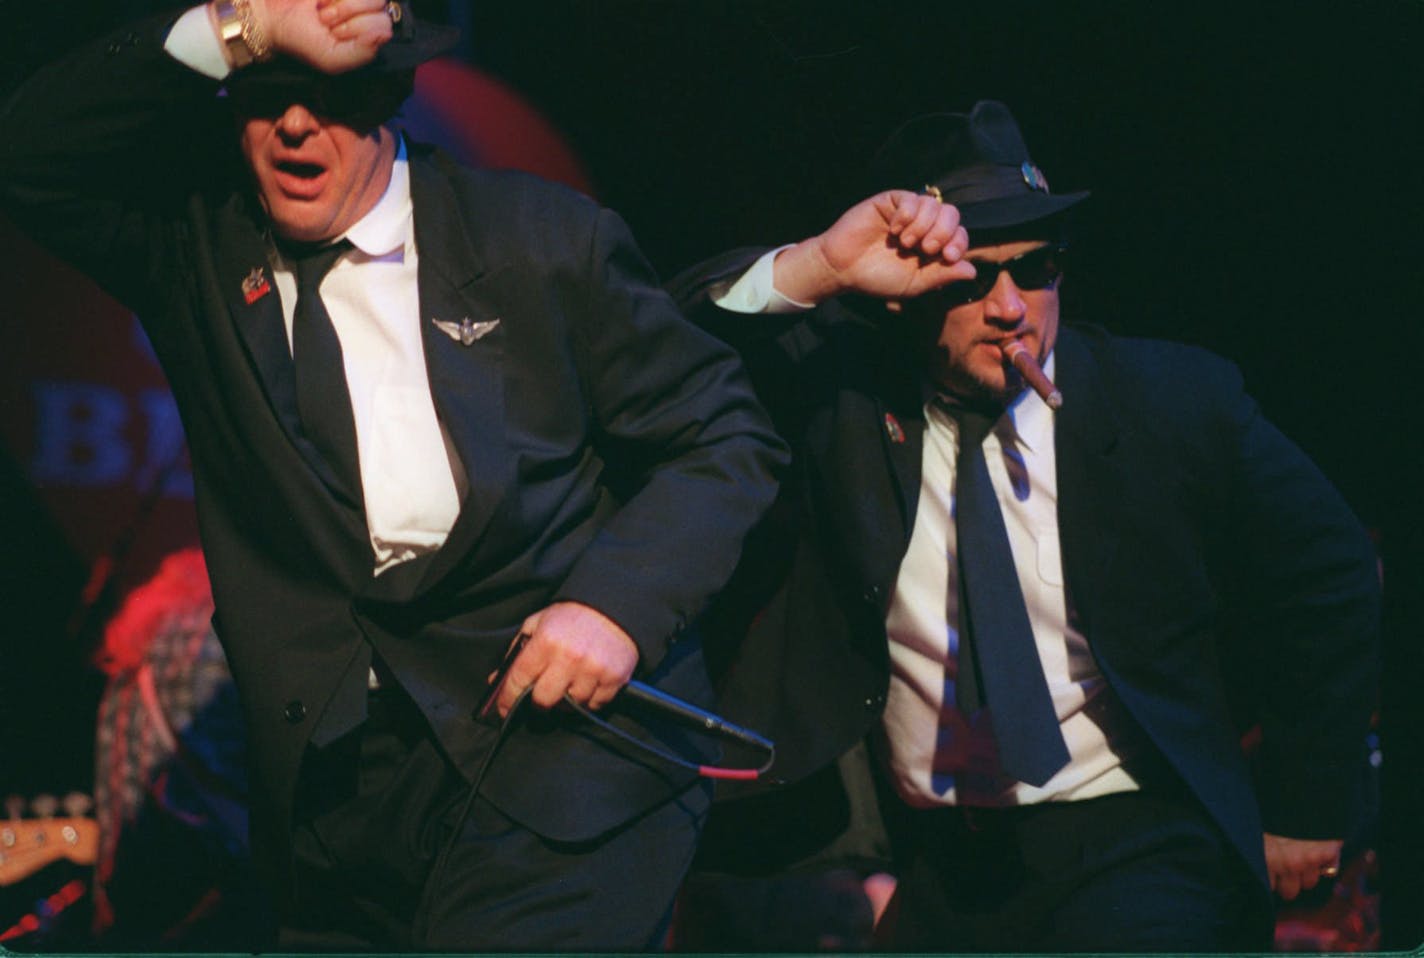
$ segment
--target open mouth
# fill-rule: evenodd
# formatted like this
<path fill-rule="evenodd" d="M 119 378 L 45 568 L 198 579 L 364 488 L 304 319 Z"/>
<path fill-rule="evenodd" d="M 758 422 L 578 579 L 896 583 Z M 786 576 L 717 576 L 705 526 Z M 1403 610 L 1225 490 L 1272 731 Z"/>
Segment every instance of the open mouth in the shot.
<path fill-rule="evenodd" d="M 288 161 L 276 163 L 278 170 L 288 175 L 302 179 L 314 179 L 324 172 L 325 168 L 319 164 Z"/>
<path fill-rule="evenodd" d="M 276 183 L 281 192 L 291 198 L 301 200 L 312 200 L 320 196 L 329 173 L 328 169 L 322 164 L 290 160 L 281 160 L 273 164 Z"/>

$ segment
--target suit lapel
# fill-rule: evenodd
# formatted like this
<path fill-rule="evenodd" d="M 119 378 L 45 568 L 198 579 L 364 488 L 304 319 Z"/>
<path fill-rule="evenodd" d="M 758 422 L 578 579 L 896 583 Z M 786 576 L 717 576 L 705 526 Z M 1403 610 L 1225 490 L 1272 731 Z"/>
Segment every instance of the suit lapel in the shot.
<path fill-rule="evenodd" d="M 262 230 L 254 220 L 242 195 L 237 193 L 219 212 L 214 238 L 218 259 L 219 281 L 240 338 L 257 373 L 271 410 L 289 437 L 297 437 L 300 432 L 294 416 L 296 408 L 291 354 L 279 297 Z"/>
<path fill-rule="evenodd" d="M 1069 593 L 1084 628 L 1090 635 L 1094 614 L 1107 606 L 1101 599 L 1104 586 L 1114 579 L 1110 567 L 1120 544 L 1123 482 L 1120 426 L 1112 400 L 1105 388 L 1097 357 L 1089 350 L 1082 337 L 1070 330 L 1063 330 L 1056 347 L 1056 379 L 1064 397 L 1064 406 L 1055 416 L 1055 434 L 1058 480 L 1058 511 L 1063 565 Z"/>
<path fill-rule="evenodd" d="M 896 565 L 908 544 L 913 528 L 921 485 L 923 448 L 925 427 L 924 408 L 925 397 L 917 376 L 911 375 L 903 354 L 888 345 L 881 357 L 878 373 L 881 380 L 877 389 L 881 444 L 894 481 L 900 513 L 902 538 L 897 547 Z"/>
<path fill-rule="evenodd" d="M 455 524 L 441 549 L 424 561 L 404 563 L 379 577 L 371 586 L 384 596 L 404 599 L 444 577 L 469 552 L 513 483 L 505 429 L 504 390 L 505 324 L 518 321 L 499 306 L 511 299 L 501 292 L 508 277 L 502 271 L 486 272 L 464 228 L 457 199 L 440 172 L 431 164 L 412 157 L 410 167 L 418 266 L 420 320 L 429 382 L 437 413 L 454 446 L 469 484 Z M 458 336 L 458 326 L 466 320 L 478 325 L 478 338 Z"/>
<path fill-rule="evenodd" d="M 839 389 L 826 419 L 808 434 L 815 475 L 824 477 L 827 520 L 862 585 L 888 592 L 908 542 L 919 493 L 924 426 L 923 411 L 914 376 L 888 352 L 878 360 L 865 361 L 867 346 L 872 357 L 878 340 L 857 337 L 855 342 L 838 346 L 851 380 Z"/>

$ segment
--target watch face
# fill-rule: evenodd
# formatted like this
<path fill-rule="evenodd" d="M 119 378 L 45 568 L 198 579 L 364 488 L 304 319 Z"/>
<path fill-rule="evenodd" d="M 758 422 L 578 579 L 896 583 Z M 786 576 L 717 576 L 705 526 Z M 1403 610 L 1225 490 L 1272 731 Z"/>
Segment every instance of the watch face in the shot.
<path fill-rule="evenodd" d="M 243 38 L 242 21 L 234 5 L 230 2 L 222 2 L 217 5 L 217 16 L 220 35 L 226 54 L 234 67 L 242 67 L 251 62 L 252 57 Z"/>

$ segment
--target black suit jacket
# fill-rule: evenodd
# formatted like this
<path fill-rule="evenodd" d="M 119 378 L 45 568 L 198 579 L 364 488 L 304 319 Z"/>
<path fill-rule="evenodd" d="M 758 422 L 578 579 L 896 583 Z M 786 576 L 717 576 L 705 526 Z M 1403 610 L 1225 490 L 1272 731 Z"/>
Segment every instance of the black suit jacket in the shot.
<path fill-rule="evenodd" d="M 422 709 L 448 755 L 468 776 L 488 751 L 495 732 L 470 718 L 486 692 L 486 679 L 525 617 L 555 600 L 578 600 L 604 612 L 631 634 L 640 649 L 640 674 L 672 692 L 703 700 L 710 694 L 696 641 L 678 639 L 733 568 L 743 534 L 771 500 L 784 455 L 732 351 L 680 318 L 616 216 L 571 191 L 515 173 L 472 172 L 417 148 L 410 159 L 422 327 L 432 394 L 470 481 L 457 523 L 440 551 L 375 578 L 363 516 L 323 483 L 282 414 L 273 362 L 288 361 L 276 294 L 246 302 L 243 280 L 268 262 L 266 233 L 214 84 L 165 55 L 166 16 L 90 45 L 32 77 L 5 107 L 0 182 L 5 208 L 35 237 L 89 273 L 142 318 L 176 396 L 192 454 L 199 520 L 217 605 L 216 624 L 237 681 L 251 733 L 255 846 L 271 866 L 281 865 L 303 753 L 352 727 L 363 716 L 367 667 L 376 653 Z M 578 722 L 558 720 L 520 724 L 494 762 L 483 792 L 508 815 L 550 838 L 572 842 L 596 837 L 688 786 L 691 775 L 610 743 Z M 470 346 L 454 341 L 431 320 L 500 322 Z M 678 735 L 627 715 L 618 719 L 640 734 Z"/>
<path fill-rule="evenodd" d="M 1376 679 L 1378 583 L 1372 546 L 1342 499 L 1302 452 L 1264 419 L 1230 363 L 1193 347 L 1064 328 L 1056 346 L 1056 379 L 1066 401 L 1055 417 L 1061 545 L 1066 587 L 1100 669 L 1127 710 L 1263 879 L 1262 830 L 1297 837 L 1343 837 L 1360 771 Z M 758 611 L 740 653 L 722 665 L 726 707 L 772 733 L 778 742 L 782 777 L 793 781 L 828 763 L 865 733 L 882 711 L 889 679 L 884 620 L 895 577 L 912 532 L 921 478 L 923 395 L 912 355 L 855 303 L 831 301 L 810 314 L 782 319 L 728 314 L 710 302 L 757 254 L 741 251 L 690 271 L 669 284 L 693 317 L 742 345 L 759 390 L 794 450 L 796 465 L 766 538 L 783 543 L 781 567 L 739 577 Z M 1260 775 L 1254 788 L 1240 744 L 1243 703 L 1261 723 Z M 886 416 L 899 422 L 905 441 L 894 441 Z M 1232 693 L 1249 686 L 1249 702 Z"/>

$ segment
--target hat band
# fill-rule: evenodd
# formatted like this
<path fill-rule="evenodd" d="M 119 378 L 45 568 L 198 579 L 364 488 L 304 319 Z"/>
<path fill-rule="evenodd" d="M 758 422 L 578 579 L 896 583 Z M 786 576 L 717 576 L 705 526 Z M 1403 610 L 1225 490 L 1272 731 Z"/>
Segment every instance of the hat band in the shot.
<path fill-rule="evenodd" d="M 964 205 L 1036 192 L 1049 193 L 1046 182 L 1039 171 L 1030 162 L 1019 166 L 981 164 L 961 169 L 935 182 L 945 201 L 957 205 Z"/>

